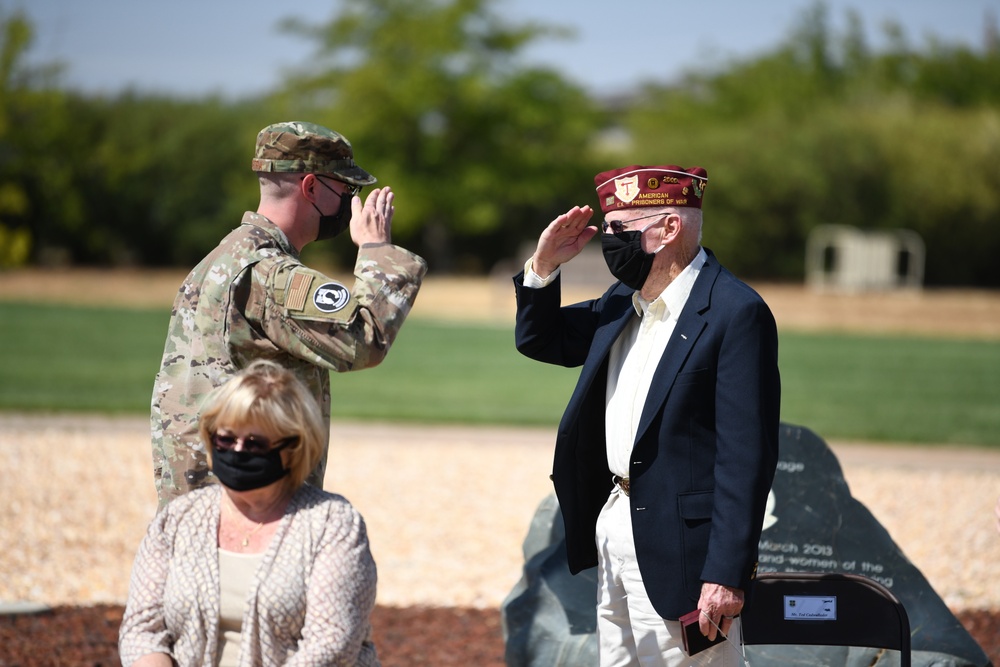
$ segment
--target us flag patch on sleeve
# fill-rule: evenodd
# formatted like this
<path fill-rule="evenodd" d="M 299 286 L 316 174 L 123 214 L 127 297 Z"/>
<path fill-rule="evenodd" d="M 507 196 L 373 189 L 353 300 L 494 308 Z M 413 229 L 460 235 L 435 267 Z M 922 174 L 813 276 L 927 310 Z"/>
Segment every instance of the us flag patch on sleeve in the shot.
<path fill-rule="evenodd" d="M 304 307 L 309 296 L 311 285 L 314 277 L 305 273 L 295 273 L 292 278 L 291 283 L 287 291 L 285 305 L 290 310 L 302 310 Z"/>

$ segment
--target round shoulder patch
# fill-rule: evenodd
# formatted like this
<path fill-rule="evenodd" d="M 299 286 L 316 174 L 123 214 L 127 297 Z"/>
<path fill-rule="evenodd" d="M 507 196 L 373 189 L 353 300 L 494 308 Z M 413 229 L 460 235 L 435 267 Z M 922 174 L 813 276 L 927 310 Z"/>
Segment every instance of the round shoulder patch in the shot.
<path fill-rule="evenodd" d="M 350 293 L 348 289 L 340 283 L 334 282 L 328 282 L 319 286 L 313 294 L 313 304 L 321 311 L 327 313 L 337 312 L 346 306 L 350 299 Z"/>

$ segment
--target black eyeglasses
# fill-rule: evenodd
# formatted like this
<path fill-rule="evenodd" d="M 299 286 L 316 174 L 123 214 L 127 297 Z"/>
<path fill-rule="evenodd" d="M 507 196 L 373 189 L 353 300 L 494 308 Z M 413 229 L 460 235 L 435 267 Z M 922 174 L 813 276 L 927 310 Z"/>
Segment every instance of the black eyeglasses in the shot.
<path fill-rule="evenodd" d="M 359 195 L 362 190 L 363 186 L 354 185 L 338 179 L 331 179 L 343 184 L 352 197 Z M 333 188 L 324 181 L 322 176 L 318 175 L 316 177 L 319 182 L 332 191 L 337 192 Z"/>
<path fill-rule="evenodd" d="M 227 451 L 235 449 L 238 443 L 243 442 L 243 451 L 255 454 L 262 454 L 272 450 L 272 442 L 268 437 L 253 434 L 241 437 L 228 434 L 212 433 L 211 441 L 216 450 Z M 274 441 L 274 450 L 279 450 L 298 442 L 299 436 L 291 436 Z"/>
<path fill-rule="evenodd" d="M 624 225 L 640 220 L 657 217 L 663 217 L 667 215 L 666 213 L 657 213 L 636 218 L 626 221 L 614 220 L 610 220 L 606 218 L 602 221 L 602 229 L 606 234 L 609 228 L 616 234 L 622 233 L 625 230 Z M 638 231 L 643 232 L 655 223 L 651 223 Z"/>

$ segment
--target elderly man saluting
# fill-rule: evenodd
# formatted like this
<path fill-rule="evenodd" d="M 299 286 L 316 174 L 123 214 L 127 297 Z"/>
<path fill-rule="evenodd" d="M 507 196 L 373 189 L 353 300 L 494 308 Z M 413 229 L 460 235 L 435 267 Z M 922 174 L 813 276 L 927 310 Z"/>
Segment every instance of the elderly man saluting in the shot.
<path fill-rule="evenodd" d="M 258 133 L 252 165 L 261 186 L 258 211 L 244 213 L 241 225 L 227 235 L 187 276 L 175 300 L 159 372 L 154 383 L 151 412 L 154 477 L 161 507 L 174 497 L 212 482 L 204 446 L 198 436 L 198 413 L 207 395 L 256 359 L 270 359 L 289 369 L 307 386 L 319 404 L 329 431 L 330 395 L 329 371 L 350 371 L 374 367 L 386 356 L 413 304 L 427 267 L 423 259 L 390 242 L 395 196 L 389 187 L 372 189 L 363 204 L 358 194 L 377 180 L 355 162 L 351 142 L 338 133 L 310 122 L 287 122 L 267 126 Z M 346 285 L 302 264 L 298 254 L 307 243 L 335 237 L 347 229 L 358 250 L 353 284 Z M 322 456 L 306 481 L 322 489 L 327 453 L 324 441 Z"/>
<path fill-rule="evenodd" d="M 596 191 L 604 215 L 602 241 L 604 258 L 617 281 L 598 299 L 561 307 L 559 266 L 573 259 L 599 230 L 589 225 L 593 212 L 589 206 L 571 208 L 543 229 L 534 254 L 515 280 L 517 303 L 516 342 L 518 350 L 534 360 L 583 369 L 557 432 L 552 477 L 565 525 L 569 567 L 573 573 L 598 565 L 597 629 L 601 666 L 738 665 L 739 615 L 746 590 L 754 574 L 765 505 L 777 462 L 780 394 L 776 326 L 770 310 L 758 294 L 720 265 L 713 252 L 701 246 L 702 204 L 708 177 L 701 167 L 631 165 L 596 175 Z M 696 610 L 701 634 L 715 640 L 720 632 L 731 639 L 690 657 L 683 649 L 680 618 Z"/>

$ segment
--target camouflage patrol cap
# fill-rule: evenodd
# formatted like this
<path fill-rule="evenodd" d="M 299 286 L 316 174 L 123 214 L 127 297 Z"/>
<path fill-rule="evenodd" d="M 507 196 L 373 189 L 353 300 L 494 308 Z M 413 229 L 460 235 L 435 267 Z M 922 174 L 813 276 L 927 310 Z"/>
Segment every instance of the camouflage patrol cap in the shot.
<path fill-rule="evenodd" d="M 352 185 L 367 186 L 376 183 L 376 178 L 355 163 L 351 144 L 345 137 L 338 133 L 316 124 L 305 122 L 283 122 L 267 126 L 258 133 L 252 167 L 254 172 L 283 172 L 328 174 Z"/>

